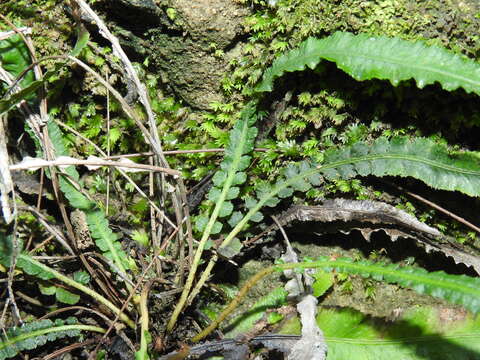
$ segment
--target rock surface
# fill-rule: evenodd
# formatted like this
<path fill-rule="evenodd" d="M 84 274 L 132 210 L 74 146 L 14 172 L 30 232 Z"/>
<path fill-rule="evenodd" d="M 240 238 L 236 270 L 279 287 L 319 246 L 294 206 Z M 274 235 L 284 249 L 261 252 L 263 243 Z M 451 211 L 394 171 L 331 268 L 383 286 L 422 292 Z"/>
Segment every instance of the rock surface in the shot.
<path fill-rule="evenodd" d="M 222 100 L 221 87 L 221 80 L 226 74 L 227 64 L 237 52 L 237 44 L 245 35 L 242 24 L 246 15 L 250 12 L 248 8 L 232 0 L 186 0 L 164 1 L 157 5 L 152 0 L 120 0 L 116 12 L 118 17 L 130 23 L 124 27 L 129 29 L 126 44 L 136 52 L 141 53 L 138 48 L 145 47 L 144 55 L 149 57 L 150 63 L 158 69 L 165 87 L 192 108 L 207 109 L 210 102 Z M 138 24 L 138 18 L 144 19 L 144 23 Z M 133 16 L 137 18 L 136 24 L 132 23 Z M 140 34 L 142 25 L 144 32 Z"/>

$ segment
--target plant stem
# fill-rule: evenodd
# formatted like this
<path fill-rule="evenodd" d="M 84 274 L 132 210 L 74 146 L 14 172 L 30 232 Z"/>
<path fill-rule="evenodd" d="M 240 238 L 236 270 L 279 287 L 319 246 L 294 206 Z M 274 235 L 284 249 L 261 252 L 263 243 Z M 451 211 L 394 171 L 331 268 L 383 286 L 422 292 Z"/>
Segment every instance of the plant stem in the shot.
<path fill-rule="evenodd" d="M 141 360 L 149 360 L 147 345 L 148 347 L 148 341 L 149 333 L 148 335 L 149 319 L 148 308 L 147 304 L 148 298 L 148 294 L 153 281 L 149 281 L 142 290 L 140 300 L 140 314 L 141 332 L 141 336 L 140 349 L 135 353 L 135 358 Z"/>

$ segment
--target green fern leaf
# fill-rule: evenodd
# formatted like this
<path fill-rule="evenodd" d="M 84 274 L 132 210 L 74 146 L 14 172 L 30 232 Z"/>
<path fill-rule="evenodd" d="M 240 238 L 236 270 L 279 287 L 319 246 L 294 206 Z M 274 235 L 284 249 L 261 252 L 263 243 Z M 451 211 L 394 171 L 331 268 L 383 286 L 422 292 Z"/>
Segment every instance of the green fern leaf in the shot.
<path fill-rule="evenodd" d="M 121 245 L 118 241 L 117 235 L 113 233 L 109 226 L 108 220 L 107 220 L 103 211 L 101 210 L 93 210 L 86 212 L 87 223 L 92 237 L 97 245 L 107 258 L 112 259 L 124 274 L 126 268 L 130 268 L 129 262 L 129 258 L 126 253 L 122 250 Z"/>
<path fill-rule="evenodd" d="M 29 51 L 22 38 L 20 35 L 16 34 L 6 39 L 0 41 L 0 62 L 3 68 L 15 78 L 17 78 L 31 63 Z M 34 75 L 33 70 L 30 70 L 24 77 L 20 83 L 22 87 L 25 87 L 34 81 Z M 4 90 L 4 83 L 0 83 L 0 90 Z"/>
<path fill-rule="evenodd" d="M 228 219 L 228 224 L 233 228 L 243 217 L 243 216 L 242 212 L 238 211 L 234 211 L 236 212 L 233 212 L 229 220 Z"/>
<path fill-rule="evenodd" d="M 55 296 L 57 301 L 67 304 L 71 305 L 75 304 L 80 300 L 80 296 L 69 291 L 63 288 L 59 288 L 56 289 Z"/>
<path fill-rule="evenodd" d="M 54 321 L 48 319 L 27 323 L 21 327 L 10 328 L 6 332 L 0 335 L 0 360 L 15 357 L 22 351 L 34 349 L 47 343 L 47 341 L 52 341 L 67 337 L 75 337 L 79 336 L 81 331 L 87 330 L 102 333 L 106 332 L 101 328 L 89 325 L 77 324 L 76 318 L 69 318 L 65 320 L 57 319 Z"/>
<path fill-rule="evenodd" d="M 258 200 L 247 197 L 246 206 L 249 210 L 245 216 L 226 237 L 221 246 L 226 246 L 245 226 L 263 206 L 275 206 L 279 201 L 278 197 L 283 197 L 297 189 L 302 190 L 307 188 L 308 183 L 316 186 L 320 184 L 322 180 L 321 175 L 329 180 L 346 179 L 356 176 L 409 176 L 417 179 L 436 189 L 459 191 L 471 196 L 480 196 L 480 159 L 468 152 L 451 152 L 446 146 L 438 144 L 429 139 L 419 138 L 413 140 L 406 137 L 399 137 L 389 140 L 382 138 L 378 139 L 372 144 L 359 142 L 350 147 L 334 150 L 330 150 L 325 153 L 325 163 L 321 165 L 305 162 L 298 165 L 290 164 L 282 171 L 282 176 L 273 187 L 266 185 L 259 186 L 257 193 Z"/>
<path fill-rule="evenodd" d="M 28 274 L 39 278 L 45 280 L 49 280 L 55 278 L 55 275 L 51 272 L 47 271 L 36 263 L 34 262 L 29 261 L 29 258 L 25 258 L 21 256 L 20 255 L 17 259 L 17 266 L 22 269 Z"/>
<path fill-rule="evenodd" d="M 468 92 L 473 92 L 480 95 L 480 66 L 472 60 L 466 59 L 447 50 L 436 46 L 427 46 L 421 42 L 412 43 L 398 38 L 376 37 L 366 34 L 353 35 L 345 32 L 337 32 L 331 36 L 323 39 L 308 38 L 297 48 L 286 53 L 274 61 L 271 67 L 265 71 L 262 82 L 256 87 L 256 92 L 272 91 L 274 79 L 287 72 L 303 70 L 307 67 L 314 69 L 322 59 L 335 62 L 339 68 L 346 72 L 357 80 L 366 80 L 375 78 L 389 80 L 395 87 L 401 81 L 414 78 L 418 87 L 422 88 L 426 85 L 438 82 L 446 90 L 451 91 L 461 87 Z"/>
<path fill-rule="evenodd" d="M 61 190 L 74 208 L 82 210 L 88 210 L 94 207 L 95 203 L 89 200 L 73 183 L 73 182 L 78 184 L 80 176 L 74 166 L 68 166 L 61 171 L 68 176 L 59 176 L 59 182 Z M 62 132 L 57 124 L 53 121 L 49 121 L 47 125 L 50 139 L 51 140 L 55 150 L 56 156 L 69 156 L 69 152 L 65 144 Z"/>
<path fill-rule="evenodd" d="M 203 233 L 197 248 L 182 294 L 178 303 L 167 326 L 168 331 L 172 330 L 178 316 L 183 309 L 188 297 L 191 296 L 190 291 L 193 285 L 194 279 L 203 251 L 209 240 L 211 234 L 219 233 L 224 225 L 216 220 L 221 215 L 233 215 L 238 216 L 238 214 L 233 212 L 228 206 L 224 207 L 225 201 L 231 200 L 239 193 L 239 189 L 232 190 L 234 185 L 239 185 L 245 181 L 247 177 L 243 174 L 237 175 L 249 166 L 251 158 L 248 154 L 253 150 L 255 138 L 257 134 L 257 129 L 253 126 L 259 116 L 256 110 L 256 104 L 253 100 L 243 109 L 238 120 L 230 132 L 229 143 L 225 149 L 224 158 L 220 166 L 220 170 L 221 174 L 214 176 L 216 180 L 213 187 L 209 193 L 209 200 L 215 203 L 213 210 L 209 209 L 196 219 L 201 222 L 194 225 L 198 229 L 203 229 Z M 224 223 L 233 223 L 226 216 Z M 231 247 L 227 252 L 231 254 L 231 250 L 236 251 Z M 205 217 L 210 218 L 205 225 Z M 198 290 L 194 289 L 193 294 Z M 222 184 L 221 189 L 218 184 Z M 204 280 L 200 280 L 201 285 Z"/>
<path fill-rule="evenodd" d="M 232 214 L 233 210 L 233 204 L 228 201 L 238 197 L 240 189 L 233 185 L 240 185 L 246 181 L 246 175 L 243 171 L 250 165 L 251 158 L 248 154 L 254 149 L 254 142 L 257 134 L 257 130 L 253 125 L 257 118 L 255 105 L 253 102 L 248 104 L 241 114 L 239 119 L 230 132 L 230 136 L 229 143 L 225 150 L 224 158 L 220 166 L 221 169 L 213 176 L 212 180 L 214 185 L 210 190 L 208 194 L 208 198 L 215 206 L 210 217 L 209 222 L 205 224 L 205 220 L 204 216 L 196 218 L 202 222 L 196 225 L 196 229 L 204 229 L 204 237 L 206 238 L 211 231 L 215 223 L 217 217 L 226 217 Z M 217 231 L 219 225 L 215 225 Z"/>
<path fill-rule="evenodd" d="M 342 360 L 346 359 L 357 360 L 383 359 L 396 360 L 420 360 L 431 359 L 454 360 L 466 360 L 479 358 L 480 352 L 480 316 L 473 317 L 469 314 L 463 314 L 459 316 L 446 317 L 444 313 L 459 314 L 452 309 L 438 309 L 427 307 L 414 307 L 407 310 L 398 318 L 393 321 L 389 320 L 369 317 L 354 309 L 328 309 L 320 308 L 316 318 L 318 326 L 322 329 L 328 346 L 328 360 Z M 300 334 L 301 324 L 298 318 L 293 318 L 286 321 L 278 332 L 284 334 Z"/>
<path fill-rule="evenodd" d="M 480 196 L 480 160 L 468 152 L 451 152 L 446 146 L 436 143 L 430 139 L 422 138 L 409 139 L 408 137 L 397 137 L 390 140 L 383 138 L 378 139 L 372 144 L 361 142 L 339 150 L 333 150 L 325 152 L 325 163 L 321 167 L 320 172 L 331 178 L 350 178 L 357 175 L 392 176 L 413 177 L 436 189 L 462 192 L 471 196 Z"/>
<path fill-rule="evenodd" d="M 38 283 L 40 292 L 44 295 L 55 295 L 57 301 L 71 305 L 76 304 L 80 300 L 80 296 L 69 291 L 61 287 L 53 285 Z"/>
<path fill-rule="evenodd" d="M 87 219 L 87 223 L 92 237 L 97 245 L 107 258 L 112 259 L 119 271 L 125 274 L 125 269 L 133 269 L 133 262 L 122 249 L 117 237 L 111 230 L 107 219 L 104 212 L 98 209 L 95 203 L 87 198 L 85 194 L 73 184 L 74 181 L 77 185 L 79 181 L 79 175 L 75 167 L 69 166 L 62 171 L 67 175 L 60 175 L 59 180 L 60 188 L 72 207 L 84 211 Z M 62 132 L 55 122 L 49 121 L 48 125 L 49 135 L 55 150 L 57 156 L 68 155 L 68 150 L 65 145 Z"/>
<path fill-rule="evenodd" d="M 113 304 L 102 296 L 94 291 L 90 287 L 86 286 L 81 283 L 76 281 L 70 277 L 63 274 L 56 270 L 49 267 L 34 259 L 30 256 L 24 253 L 17 254 L 17 267 L 24 270 L 27 273 L 31 275 L 36 276 L 44 280 L 47 280 L 55 278 L 63 283 L 84 293 L 92 297 L 99 302 L 103 304 L 116 314 L 131 327 L 134 328 L 134 323 Z M 11 261 L 11 259 L 7 261 Z"/>
<path fill-rule="evenodd" d="M 334 261 L 330 261 L 327 257 L 322 257 L 319 261 L 294 264 L 286 267 L 279 264 L 278 270 L 283 270 L 286 268 L 320 268 L 328 270 L 333 269 L 339 272 L 343 272 L 351 274 L 357 274 L 363 277 L 369 277 L 375 280 L 396 283 L 401 286 L 410 288 L 421 294 L 425 294 L 433 296 L 464 307 L 475 313 L 480 312 L 480 279 L 461 275 L 450 275 L 442 271 L 434 272 L 428 272 L 422 268 L 406 267 L 402 268 L 395 264 L 391 264 L 375 263 L 367 261 L 360 261 L 356 262 L 347 258 L 338 259 Z"/>
<path fill-rule="evenodd" d="M 23 100 L 27 100 L 43 83 L 42 81 L 32 81 L 29 85 L 5 99 L 0 100 L 0 115 L 8 111 Z"/>
<path fill-rule="evenodd" d="M 6 267 L 10 267 L 14 253 L 13 235 L 6 235 L 2 232 L 1 234 L 0 232 L 0 264 L 4 265 Z"/>

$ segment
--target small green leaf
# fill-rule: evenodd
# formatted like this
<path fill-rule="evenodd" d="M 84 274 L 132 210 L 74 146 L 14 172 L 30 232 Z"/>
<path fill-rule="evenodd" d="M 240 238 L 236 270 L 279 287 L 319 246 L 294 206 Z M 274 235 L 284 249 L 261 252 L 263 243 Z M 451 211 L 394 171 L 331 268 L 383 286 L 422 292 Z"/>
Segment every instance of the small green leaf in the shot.
<path fill-rule="evenodd" d="M 311 189 L 312 185 L 307 181 L 304 179 L 300 178 L 296 180 L 298 181 L 293 182 L 292 185 L 293 188 L 298 191 L 305 192 Z"/>
<path fill-rule="evenodd" d="M 73 278 L 75 281 L 84 285 L 88 284 L 90 281 L 90 275 L 85 271 L 76 271 L 74 274 Z"/>
<path fill-rule="evenodd" d="M 319 173 L 315 173 L 308 176 L 308 181 L 314 186 L 320 186 L 323 182 L 322 176 Z"/>
<path fill-rule="evenodd" d="M 313 290 L 313 294 L 316 298 L 321 296 L 333 285 L 334 281 L 334 275 L 330 272 L 318 271 L 312 276 L 316 279 L 315 280 L 312 286 Z"/>
<path fill-rule="evenodd" d="M 245 205 L 247 209 L 251 209 L 256 206 L 258 202 L 255 198 L 251 197 L 246 197 L 245 200 Z"/>
<path fill-rule="evenodd" d="M 233 204 L 229 201 L 225 201 L 222 205 L 219 212 L 218 217 L 225 217 L 231 214 L 233 210 Z"/>
<path fill-rule="evenodd" d="M 220 255 L 228 259 L 230 259 L 237 255 L 241 251 L 242 245 L 239 239 L 238 238 L 234 238 L 227 246 L 221 247 L 217 250 Z"/>
<path fill-rule="evenodd" d="M 147 233 L 144 229 L 139 229 L 141 230 L 136 230 L 132 231 L 131 238 L 142 246 L 144 247 L 148 247 L 149 243 L 149 237 Z"/>
<path fill-rule="evenodd" d="M 293 164 L 288 164 L 284 171 L 284 176 L 288 179 L 297 176 L 299 172 L 299 170 L 297 166 Z"/>
<path fill-rule="evenodd" d="M 199 232 L 203 232 L 206 227 L 207 224 L 209 219 L 208 217 L 204 215 L 201 215 L 197 217 L 195 223 L 195 229 Z"/>
<path fill-rule="evenodd" d="M 42 284 L 40 281 L 38 284 L 40 292 L 44 295 L 53 295 L 56 293 L 57 287 L 54 285 L 50 285 Z"/>
<path fill-rule="evenodd" d="M 247 155 L 243 155 L 240 159 L 237 169 L 237 171 L 242 171 L 246 169 L 250 164 L 251 158 L 251 156 Z"/>
<path fill-rule="evenodd" d="M 234 176 L 233 180 L 232 181 L 232 185 L 238 185 L 242 184 L 246 181 L 247 177 L 247 176 L 245 172 L 237 172 Z"/>
<path fill-rule="evenodd" d="M 228 191 L 226 196 L 226 200 L 230 200 L 235 199 L 238 197 L 240 190 L 238 187 L 231 187 Z"/>
<path fill-rule="evenodd" d="M 273 207 L 277 206 L 277 205 L 280 201 L 280 199 L 274 196 L 272 196 L 268 198 L 269 199 L 265 201 L 265 206 Z"/>
<path fill-rule="evenodd" d="M 267 320 L 268 324 L 273 325 L 278 323 L 284 319 L 284 315 L 281 314 L 277 312 L 270 312 L 269 314 L 268 312 Z"/>
<path fill-rule="evenodd" d="M 0 100 L 0 115 L 8 111 L 23 100 L 25 100 L 29 98 L 31 94 L 32 94 L 44 83 L 41 81 L 34 81 L 26 87 L 19 91 L 13 94 L 6 99 Z"/>
<path fill-rule="evenodd" d="M 31 275 L 36 276 L 44 280 L 49 280 L 55 277 L 52 273 L 44 271 L 41 267 L 37 266 L 34 262 L 26 261 L 22 258 L 20 256 L 17 260 L 17 265 L 18 267 L 23 269 L 27 274 Z"/>
<path fill-rule="evenodd" d="M 266 182 L 261 182 L 256 188 L 256 190 L 257 198 L 261 198 L 265 195 L 269 194 L 272 190 L 272 186 L 270 183 Z"/>
<path fill-rule="evenodd" d="M 261 212 L 257 212 L 255 213 L 251 216 L 250 220 L 254 222 L 260 222 L 262 221 L 264 217 L 262 213 Z"/>
<path fill-rule="evenodd" d="M 293 193 L 293 189 L 290 187 L 284 187 L 277 193 L 278 197 L 282 198 L 286 198 L 290 197 Z"/>
<path fill-rule="evenodd" d="M 71 206 L 77 209 L 85 211 L 89 210 L 95 207 L 95 203 L 89 200 L 82 192 L 78 191 L 76 187 L 64 176 L 60 176 L 59 181 L 60 187 L 63 192 L 68 200 Z"/>
<path fill-rule="evenodd" d="M 215 235 L 216 234 L 220 233 L 222 229 L 223 225 L 221 223 L 217 222 L 216 221 L 213 225 L 211 232 L 211 234 Z"/>
<path fill-rule="evenodd" d="M 227 175 L 225 171 L 217 171 L 213 177 L 212 180 L 213 184 L 217 187 L 222 187 L 227 177 Z"/>
<path fill-rule="evenodd" d="M 80 300 L 80 296 L 76 294 L 74 294 L 69 291 L 59 287 L 59 288 L 56 289 L 56 293 L 55 294 L 58 301 L 71 305 L 75 304 Z"/>
<path fill-rule="evenodd" d="M 83 26 L 78 28 L 77 39 L 77 41 L 75 45 L 73 50 L 71 51 L 70 55 L 76 58 L 87 44 L 91 35 L 89 33 Z"/>
<path fill-rule="evenodd" d="M 208 250 L 212 248 L 214 248 L 215 244 L 212 240 L 211 241 L 210 239 L 206 241 L 205 245 L 204 250 Z"/>
<path fill-rule="evenodd" d="M 231 217 L 229 218 L 228 223 L 231 227 L 233 227 L 239 223 L 237 222 L 240 222 L 244 215 L 239 211 L 234 211 L 236 212 L 233 212 Z"/>
<path fill-rule="evenodd" d="M 12 235 L 6 235 L 2 232 L 0 232 L 0 264 L 1 264 L 7 267 L 10 267 L 12 257 L 13 253 L 13 246 Z"/>
<path fill-rule="evenodd" d="M 0 41 L 0 62 L 4 70 L 8 72 L 14 78 L 19 77 L 22 73 L 31 63 L 30 54 L 28 48 L 20 35 L 16 34 Z M 34 71 L 30 69 L 20 82 L 20 87 L 25 88 L 35 80 Z M 0 95 L 4 95 L 2 90 L 6 90 L 6 87 L 3 82 L 0 82 Z"/>
<path fill-rule="evenodd" d="M 220 189 L 216 188 L 217 187 L 212 187 L 209 192 L 208 195 L 208 199 L 214 203 L 215 203 L 219 200 L 221 192 Z"/>

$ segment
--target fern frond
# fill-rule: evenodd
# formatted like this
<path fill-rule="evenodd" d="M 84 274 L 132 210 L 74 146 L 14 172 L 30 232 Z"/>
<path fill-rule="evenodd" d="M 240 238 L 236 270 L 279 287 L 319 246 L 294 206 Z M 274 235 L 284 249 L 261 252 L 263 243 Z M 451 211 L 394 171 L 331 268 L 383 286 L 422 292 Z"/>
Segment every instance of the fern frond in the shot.
<path fill-rule="evenodd" d="M 410 288 L 421 294 L 425 294 L 445 300 L 451 303 L 460 305 L 475 313 L 480 312 L 480 279 L 463 275 L 451 275 L 441 271 L 433 272 L 429 272 L 422 268 L 410 267 L 401 267 L 395 264 L 389 264 L 367 261 L 356 261 L 346 258 L 337 259 L 333 262 L 327 257 L 322 257 L 318 261 L 293 264 L 274 265 L 277 271 L 282 271 L 286 269 L 301 268 L 305 269 L 310 268 L 321 268 L 327 270 L 334 270 L 351 274 L 356 274 L 379 281 L 397 284 L 404 287 Z"/>
<path fill-rule="evenodd" d="M 306 192 L 313 186 L 318 186 L 326 179 L 330 180 L 372 175 L 379 176 L 392 176 L 413 177 L 436 189 L 458 191 L 471 196 L 480 196 L 480 160 L 467 152 L 451 152 L 446 146 L 438 144 L 429 139 L 422 138 L 410 139 L 406 137 L 397 137 L 390 140 L 383 138 L 378 139 L 372 144 L 364 142 L 359 142 L 349 147 L 327 151 L 325 155 L 325 161 L 322 165 L 309 162 L 303 162 L 297 165 L 292 164 L 283 169 L 282 175 L 274 186 L 266 185 L 257 189 L 257 198 L 246 201 L 246 207 L 250 210 L 237 224 L 221 245 L 221 248 L 226 246 L 259 211 L 264 206 L 274 206 L 283 198 L 291 196 L 294 191 Z"/>
<path fill-rule="evenodd" d="M 22 351 L 34 349 L 47 343 L 47 341 L 52 341 L 67 337 L 75 337 L 79 336 L 81 331 L 89 331 L 105 333 L 105 330 L 96 326 L 78 324 L 76 319 L 71 317 L 65 320 L 57 319 L 54 321 L 48 319 L 27 323 L 20 327 L 9 328 L 5 333 L 0 334 L 0 360 L 15 357 Z"/>
<path fill-rule="evenodd" d="M 422 42 L 411 42 L 396 38 L 376 37 L 366 34 L 355 35 L 344 32 L 337 32 L 331 36 L 323 39 L 310 38 L 300 44 L 298 48 L 291 50 L 275 60 L 270 68 L 265 71 L 262 81 L 255 90 L 259 92 L 272 91 L 274 79 L 288 72 L 303 70 L 307 67 L 314 69 L 322 59 L 335 62 L 339 68 L 358 80 L 366 80 L 375 78 L 389 80 L 395 87 L 401 81 L 411 79 L 415 80 L 419 88 L 438 82 L 446 90 L 451 91 L 461 87 L 468 92 L 473 92 L 480 95 L 480 65 L 472 60 L 464 58 L 446 49 L 434 46 L 427 46 Z"/>
<path fill-rule="evenodd" d="M 252 287 L 265 277 L 275 272 L 293 269 L 323 269 L 327 271 L 335 270 L 341 272 L 358 275 L 380 281 L 395 283 L 401 286 L 411 288 L 419 293 L 433 296 L 464 307 L 475 313 L 480 312 L 480 279 L 461 275 L 451 275 L 441 271 L 430 273 L 421 268 L 407 267 L 402 268 L 395 264 L 376 263 L 369 261 L 357 261 L 347 258 L 332 260 L 326 256 L 310 262 L 290 263 L 273 265 L 258 272 L 250 278 L 240 290 L 237 295 L 208 327 L 192 338 L 191 342 L 197 342 L 208 335 L 235 309 L 237 305 L 247 294 Z"/>
<path fill-rule="evenodd" d="M 16 78 L 30 65 L 31 61 L 29 51 L 21 36 L 18 33 L 0 41 L 0 60 L 1 66 L 15 78 Z M 19 83 L 24 87 L 28 85 L 34 81 L 34 74 L 32 69 L 22 78 L 24 79 Z M 5 85 L 2 82 L 0 89 Z"/>
<path fill-rule="evenodd" d="M 251 158 L 248 154 L 254 149 L 254 142 L 257 134 L 257 130 L 253 125 L 257 119 L 255 103 L 250 103 L 242 112 L 240 118 L 230 132 L 229 144 L 225 150 L 224 158 L 220 166 L 220 170 L 212 177 L 213 185 L 208 194 L 208 198 L 215 206 L 208 220 L 206 215 L 199 217 L 196 224 L 199 231 L 204 231 L 204 237 L 221 231 L 222 225 L 216 221 L 217 217 L 229 219 L 233 213 L 233 205 L 230 200 L 235 199 L 238 195 L 240 190 L 238 186 L 246 182 L 247 176 L 244 171 L 250 164 Z"/>
<path fill-rule="evenodd" d="M 92 201 L 77 187 L 79 182 L 79 175 L 77 171 L 73 166 L 69 166 L 62 171 L 67 175 L 59 175 L 59 180 L 60 188 L 72 207 L 84 211 L 87 219 L 87 224 L 95 243 L 104 254 L 107 257 L 113 261 L 118 270 L 125 274 L 125 269 L 132 269 L 131 264 L 133 260 L 123 251 L 117 237 L 111 230 L 107 219 L 104 212 L 98 209 L 97 205 Z M 63 135 L 57 124 L 50 120 L 48 124 L 49 135 L 56 152 L 56 156 L 68 155 L 68 151 L 64 144 Z"/>
<path fill-rule="evenodd" d="M 104 212 L 98 209 L 87 211 L 85 211 L 88 226 L 92 237 L 95 241 L 95 243 L 107 258 L 111 259 L 123 274 L 126 274 L 125 269 L 132 269 L 130 257 L 124 252 L 116 234 L 110 229 L 109 224 Z"/>
<path fill-rule="evenodd" d="M 452 152 L 444 145 L 438 144 L 428 138 L 417 138 L 411 139 L 402 136 L 390 139 L 382 138 L 377 139 L 373 144 L 359 142 L 351 146 L 338 150 L 333 150 L 325 152 L 325 161 L 322 172 L 328 178 L 349 178 L 357 175 L 392 176 L 411 177 L 421 180 L 433 188 L 437 189 L 461 192 L 471 196 L 480 196 L 480 160 L 468 152 Z"/>
<path fill-rule="evenodd" d="M 320 308 L 316 320 L 324 335 L 328 346 L 328 360 L 367 360 L 371 359 L 410 360 L 440 359 L 445 360 L 467 360 L 480 357 L 480 317 L 467 314 L 460 316 L 445 317 L 445 308 L 438 309 L 433 307 L 412 307 L 405 310 L 400 317 L 393 320 L 381 319 L 367 316 L 358 311 L 347 308 L 342 309 Z M 286 321 L 278 332 L 283 334 L 300 333 L 301 324 L 297 317 Z"/>
<path fill-rule="evenodd" d="M 86 286 L 82 283 L 85 279 L 84 276 L 77 277 L 73 279 L 63 274 L 56 270 L 51 268 L 36 260 L 26 254 L 22 253 L 17 255 L 17 267 L 21 269 L 26 273 L 44 280 L 48 280 L 54 278 L 73 288 L 74 288 L 90 296 L 110 309 L 114 314 L 118 314 L 119 318 L 132 328 L 135 328 L 135 323 L 131 320 L 118 308 L 108 300 L 96 292 L 90 287 Z M 3 258 L 2 260 L 7 263 L 11 263 L 11 258 Z M 6 241 L 10 241 L 12 240 L 6 237 Z M 61 296 L 66 296 L 64 292 Z"/>
<path fill-rule="evenodd" d="M 237 185 L 244 183 L 247 177 L 244 171 L 250 164 L 251 158 L 248 154 L 254 149 L 254 143 L 257 133 L 257 129 L 253 126 L 259 115 L 256 112 L 256 104 L 252 100 L 244 109 L 241 113 L 240 118 L 230 132 L 229 144 L 225 150 L 224 158 L 220 166 L 221 170 L 216 173 L 213 178 L 213 186 L 207 197 L 215 204 L 213 211 L 208 218 L 208 213 L 202 216 L 197 219 L 196 226 L 199 231 L 203 231 L 202 237 L 198 245 L 183 292 L 177 305 L 167 325 L 167 331 L 171 331 L 179 315 L 187 301 L 202 254 L 206 244 L 211 234 L 221 231 L 223 225 L 216 220 L 220 217 L 225 218 L 236 215 L 233 212 L 233 205 L 230 200 L 237 197 L 240 189 Z M 201 279 L 198 284 L 203 284 L 204 280 Z"/>

